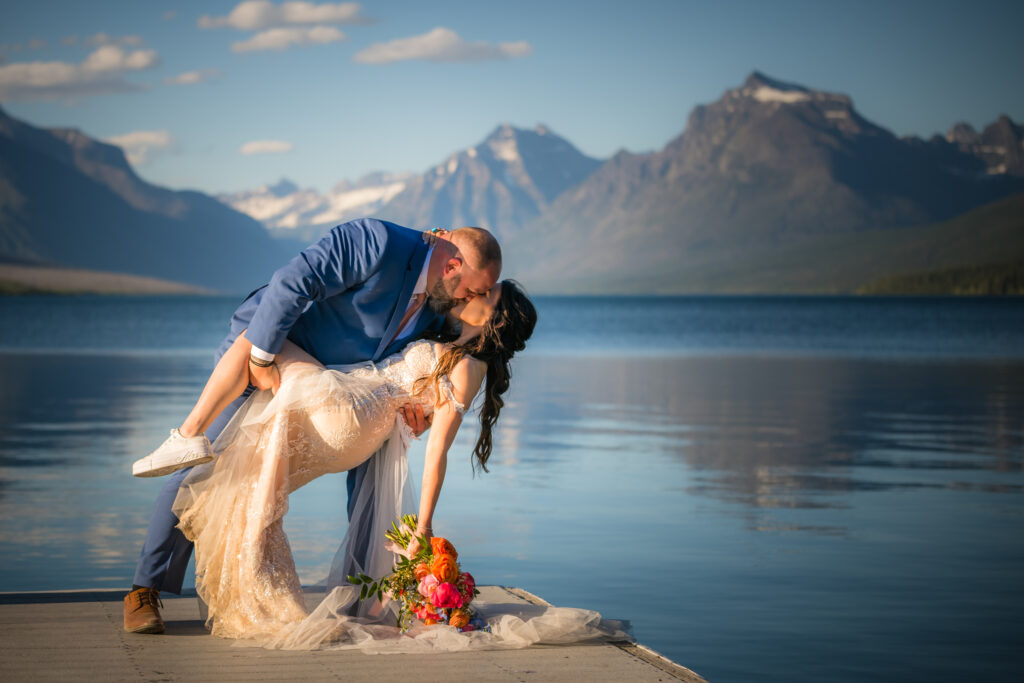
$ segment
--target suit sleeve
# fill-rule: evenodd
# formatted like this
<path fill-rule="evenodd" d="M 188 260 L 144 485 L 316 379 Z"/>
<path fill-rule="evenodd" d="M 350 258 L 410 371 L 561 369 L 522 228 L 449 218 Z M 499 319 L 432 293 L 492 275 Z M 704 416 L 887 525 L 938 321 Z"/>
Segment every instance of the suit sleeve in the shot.
<path fill-rule="evenodd" d="M 246 336 L 256 347 L 273 354 L 279 353 L 292 327 L 311 302 L 320 301 L 344 292 L 360 284 L 376 273 L 381 264 L 387 240 L 386 227 L 379 221 L 364 219 L 338 225 L 318 242 L 310 246 L 273 274 L 246 332 Z"/>

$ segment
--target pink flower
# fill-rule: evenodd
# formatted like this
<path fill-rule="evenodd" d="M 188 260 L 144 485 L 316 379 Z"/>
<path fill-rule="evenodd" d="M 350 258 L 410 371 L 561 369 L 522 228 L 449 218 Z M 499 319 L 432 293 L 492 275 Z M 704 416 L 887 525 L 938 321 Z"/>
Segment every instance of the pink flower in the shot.
<path fill-rule="evenodd" d="M 434 593 L 438 586 L 438 580 L 431 574 L 422 579 L 418 587 L 418 591 L 424 598 L 430 598 Z"/>
<path fill-rule="evenodd" d="M 472 575 L 467 572 L 463 572 L 459 578 L 458 583 L 458 589 L 463 598 L 464 604 L 468 604 L 473 600 L 475 589 L 475 581 Z"/>
<path fill-rule="evenodd" d="M 433 619 L 438 619 L 439 615 L 429 606 L 425 604 L 418 605 L 414 611 L 415 616 L 420 620 Z"/>
<path fill-rule="evenodd" d="M 468 632 L 473 631 L 475 630 L 475 626 L 471 624 L 467 624 L 461 628 L 462 633 L 463 632 Z"/>
<path fill-rule="evenodd" d="M 446 582 L 438 585 L 434 591 L 431 600 L 434 606 L 441 608 L 459 608 L 464 604 L 464 600 L 455 585 Z"/>

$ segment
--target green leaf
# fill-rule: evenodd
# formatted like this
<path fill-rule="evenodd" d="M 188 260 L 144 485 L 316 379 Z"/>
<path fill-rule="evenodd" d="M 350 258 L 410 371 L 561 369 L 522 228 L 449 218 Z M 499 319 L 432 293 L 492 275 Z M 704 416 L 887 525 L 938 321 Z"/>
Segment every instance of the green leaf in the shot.
<path fill-rule="evenodd" d="M 347 575 L 347 579 L 351 584 L 355 585 L 359 585 L 363 581 L 357 577 L 352 575 Z"/>
<path fill-rule="evenodd" d="M 367 596 L 367 592 L 368 586 L 364 585 L 363 585 L 361 590 L 360 593 L 360 600 L 364 600 Z"/>

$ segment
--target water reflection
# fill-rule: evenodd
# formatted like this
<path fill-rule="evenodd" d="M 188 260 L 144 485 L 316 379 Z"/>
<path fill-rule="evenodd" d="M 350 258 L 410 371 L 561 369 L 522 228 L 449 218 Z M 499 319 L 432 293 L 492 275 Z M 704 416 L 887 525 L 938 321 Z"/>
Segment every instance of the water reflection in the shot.
<path fill-rule="evenodd" d="M 977 361 L 885 361 L 844 358 L 532 358 L 518 369 L 517 385 L 529 387 L 529 397 L 517 396 L 517 421 L 531 426 L 522 434 L 517 426 L 517 460 L 540 468 L 596 450 L 616 451 L 629 461 L 640 461 L 653 452 L 672 453 L 696 475 L 685 491 L 755 508 L 821 509 L 846 507 L 855 492 L 895 489 L 936 488 L 1013 492 L 1018 484 L 993 480 L 999 473 L 1020 472 L 1024 463 L 1024 363 Z"/>
<path fill-rule="evenodd" d="M 153 447 L 153 443 L 194 396 L 211 363 L 208 354 L 149 357 L 96 355 L 9 354 L 0 355 L 0 515 L 4 522 L 0 535 L 0 583 L 4 590 L 124 585 L 145 533 L 145 525 L 159 482 L 138 481 L 129 476 L 130 463 Z"/>
<path fill-rule="evenodd" d="M 616 473 L 591 469 L 608 457 L 621 468 L 644 470 L 658 457 L 678 463 L 675 470 L 661 463 L 653 487 L 728 504 L 719 513 L 742 517 L 753 530 L 846 534 L 847 524 L 821 523 L 823 511 L 850 508 L 858 494 L 890 490 L 936 489 L 950 492 L 1021 493 L 1019 474 L 1024 466 L 1024 364 L 983 361 L 902 362 L 831 358 L 573 358 L 536 356 L 519 361 L 510 400 L 497 433 L 493 464 L 504 487 L 538 491 L 566 485 L 565 477 L 581 477 L 600 489 Z M 56 568 L 37 575 L 29 557 L 62 556 L 74 547 L 92 578 L 129 571 L 158 482 L 127 478 L 126 465 L 150 448 L 192 401 L 211 362 L 201 355 L 157 357 L 6 355 L 0 371 L 0 512 L 5 522 L 0 541 L 5 560 L 1 578 L 16 585 L 43 582 Z M 333 549 L 320 533 L 339 538 L 345 527 L 334 508 L 339 484 L 331 482 L 312 494 L 306 522 L 292 544 L 316 568 Z M 785 523 L 762 516 L 756 511 L 805 511 Z M 464 429 L 454 452 L 468 452 L 475 434 Z M 313 508 L 332 498 L 330 515 Z M 458 474 L 452 486 L 476 486 Z M 455 455 L 452 468 L 464 466 Z"/>

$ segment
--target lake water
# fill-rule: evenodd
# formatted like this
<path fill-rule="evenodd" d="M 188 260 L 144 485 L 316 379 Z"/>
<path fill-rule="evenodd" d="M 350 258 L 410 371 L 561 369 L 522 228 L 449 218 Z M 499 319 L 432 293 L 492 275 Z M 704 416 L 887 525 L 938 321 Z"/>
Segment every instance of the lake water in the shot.
<path fill-rule="evenodd" d="M 587 607 L 631 621 L 637 639 L 715 681 L 853 681 L 1018 680 L 1024 660 L 1024 472 L 1024 300 L 699 297 L 655 299 L 538 299 L 541 322 L 530 347 L 515 364 L 512 391 L 497 432 L 490 474 L 471 477 L 469 455 L 474 431 L 464 430 L 453 449 L 435 527 L 457 545 L 463 565 L 482 582 L 522 586 L 556 604 Z M 130 463 L 159 444 L 197 396 L 237 300 L 217 298 L 46 298 L 0 298 L 0 591 L 128 587 L 155 493 L 163 482 L 129 477 Z M 320 580 L 345 530 L 344 476 L 324 477 L 294 495 L 286 526 L 305 583 Z M 422 472 L 423 440 L 409 454 L 416 481 Z"/>

